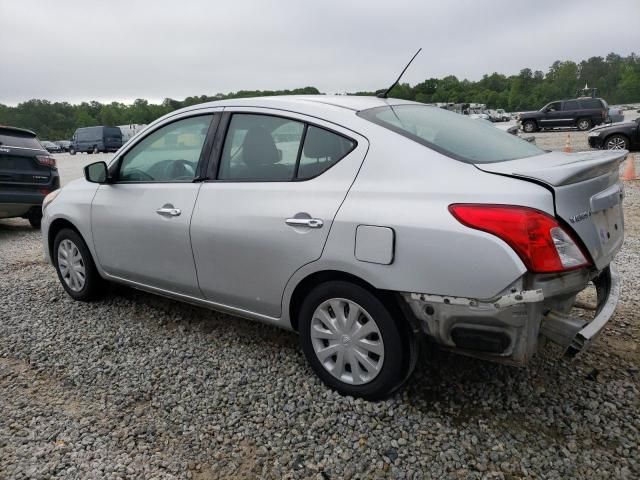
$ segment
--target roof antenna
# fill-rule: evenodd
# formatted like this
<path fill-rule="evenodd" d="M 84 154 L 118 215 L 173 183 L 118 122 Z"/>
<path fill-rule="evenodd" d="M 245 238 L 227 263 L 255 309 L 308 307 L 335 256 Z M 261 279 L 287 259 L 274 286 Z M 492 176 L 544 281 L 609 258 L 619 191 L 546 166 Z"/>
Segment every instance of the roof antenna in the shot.
<path fill-rule="evenodd" d="M 377 94 L 377 97 L 382 98 L 388 98 L 388 95 L 391 90 L 397 85 L 405 72 L 420 52 L 421 52 L 422 48 L 419 48 L 418 50 L 411 59 L 402 71 L 399 76 L 396 80 L 387 90 L 382 93 Z"/>

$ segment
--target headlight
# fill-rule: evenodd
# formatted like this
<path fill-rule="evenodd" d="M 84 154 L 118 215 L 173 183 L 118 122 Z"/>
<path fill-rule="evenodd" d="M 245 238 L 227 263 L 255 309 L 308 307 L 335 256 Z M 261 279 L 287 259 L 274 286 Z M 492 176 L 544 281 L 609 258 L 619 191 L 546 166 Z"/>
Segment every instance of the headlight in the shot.
<path fill-rule="evenodd" d="M 47 195 L 43 200 L 42 207 L 43 212 L 49 204 L 57 197 L 60 192 L 60 189 L 57 189 Z"/>

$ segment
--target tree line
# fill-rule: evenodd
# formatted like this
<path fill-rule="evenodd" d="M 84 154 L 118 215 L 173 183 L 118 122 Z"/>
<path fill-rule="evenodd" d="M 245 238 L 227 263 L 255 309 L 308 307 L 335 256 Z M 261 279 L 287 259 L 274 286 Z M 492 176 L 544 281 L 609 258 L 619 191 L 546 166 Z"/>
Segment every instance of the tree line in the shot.
<path fill-rule="evenodd" d="M 389 94 L 393 97 L 427 103 L 482 103 L 491 108 L 503 108 L 509 111 L 520 111 L 536 109 L 551 101 L 575 96 L 577 90 L 587 84 L 598 89 L 598 95 L 613 104 L 640 102 L 640 57 L 633 53 L 626 57 L 611 53 L 605 57 L 592 57 L 578 63 L 571 61 L 555 61 L 546 72 L 524 68 L 516 75 L 507 76 L 499 73 L 485 74 L 479 81 L 461 80 L 452 75 L 440 79 L 431 78 L 412 86 L 406 83 L 398 84 Z M 321 94 L 316 87 L 305 87 L 291 90 L 250 91 L 246 90 L 224 94 L 194 96 L 181 100 L 166 98 L 161 104 L 154 104 L 139 98 L 129 105 L 117 102 L 105 104 L 94 101 L 73 105 L 67 102 L 54 102 L 38 99 L 32 99 L 12 107 L 0 104 L 0 125 L 10 125 L 34 130 L 41 139 L 69 139 L 77 127 L 100 125 L 146 124 L 165 114 L 183 107 L 216 100 L 257 96 Z M 374 95 L 384 90 L 352 93 L 362 95 Z"/>

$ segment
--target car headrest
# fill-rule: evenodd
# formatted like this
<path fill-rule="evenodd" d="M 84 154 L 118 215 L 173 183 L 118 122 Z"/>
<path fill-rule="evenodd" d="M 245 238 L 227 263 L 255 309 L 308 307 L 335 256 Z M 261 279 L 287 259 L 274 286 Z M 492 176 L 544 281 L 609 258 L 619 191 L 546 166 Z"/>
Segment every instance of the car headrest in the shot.
<path fill-rule="evenodd" d="M 264 127 L 251 127 L 246 134 L 243 143 L 242 158 L 246 166 L 254 166 L 271 165 L 279 162 L 280 158 L 278 150 L 272 137 Z"/>

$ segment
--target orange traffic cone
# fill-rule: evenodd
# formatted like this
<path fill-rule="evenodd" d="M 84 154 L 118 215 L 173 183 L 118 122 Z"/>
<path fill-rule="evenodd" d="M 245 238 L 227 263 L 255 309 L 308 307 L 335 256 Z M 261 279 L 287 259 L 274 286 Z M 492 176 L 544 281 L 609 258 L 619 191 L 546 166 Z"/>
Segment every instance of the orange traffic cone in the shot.
<path fill-rule="evenodd" d="M 635 169 L 635 156 L 630 153 L 627 157 L 625 164 L 625 167 L 623 171 L 622 180 L 628 181 L 633 180 L 638 180 Z"/>
<path fill-rule="evenodd" d="M 570 153 L 572 152 L 572 148 L 571 143 L 570 134 L 567 134 L 567 137 L 564 149 L 563 151 L 566 153 Z"/>

